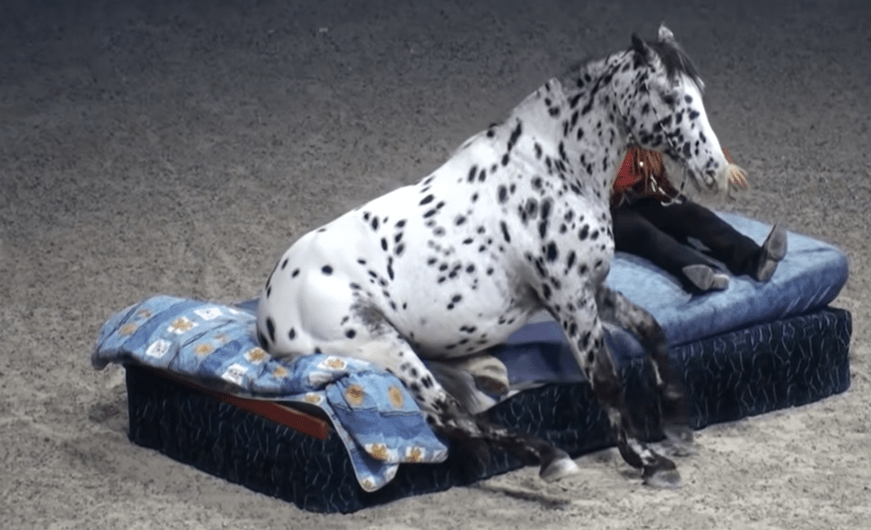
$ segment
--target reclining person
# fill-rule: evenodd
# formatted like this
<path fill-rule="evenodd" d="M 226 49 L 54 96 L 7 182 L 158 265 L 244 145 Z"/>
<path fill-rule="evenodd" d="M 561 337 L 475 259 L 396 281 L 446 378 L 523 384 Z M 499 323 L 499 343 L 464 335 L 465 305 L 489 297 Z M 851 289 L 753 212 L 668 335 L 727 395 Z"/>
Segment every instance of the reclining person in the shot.
<path fill-rule="evenodd" d="M 616 250 L 636 255 L 647 259 L 678 279 L 685 290 L 694 293 L 726 289 L 730 278 L 711 257 L 722 262 L 734 276 L 747 275 L 761 282 L 769 281 L 787 250 L 787 239 L 785 229 L 775 225 L 761 246 L 750 238 L 740 233 L 710 210 L 687 199 L 671 186 L 666 178 L 661 153 L 630 147 L 615 181 L 611 205 L 615 246 Z M 730 184 L 739 187 L 746 187 L 745 173 L 736 167 L 730 174 Z M 690 243 L 691 237 L 707 248 L 702 252 Z M 727 160 L 733 162 L 724 150 Z"/>

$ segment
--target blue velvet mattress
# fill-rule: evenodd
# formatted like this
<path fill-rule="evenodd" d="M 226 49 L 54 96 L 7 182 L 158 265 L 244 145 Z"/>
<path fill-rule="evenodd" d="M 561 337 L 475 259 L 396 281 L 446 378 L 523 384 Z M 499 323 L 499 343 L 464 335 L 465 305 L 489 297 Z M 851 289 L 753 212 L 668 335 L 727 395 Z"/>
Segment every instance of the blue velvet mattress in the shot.
<path fill-rule="evenodd" d="M 101 329 L 91 359 L 97 369 L 111 362 L 126 365 L 131 441 L 220 477 L 318 512 L 350 512 L 383 502 L 463 485 L 522 466 L 512 455 L 497 453 L 483 459 L 480 452 L 438 439 L 421 420 L 411 399 L 390 375 L 374 367 L 318 355 L 287 367 L 260 351 L 253 335 L 252 303 L 233 306 L 155 296 L 115 314 Z M 617 254 L 607 282 L 659 319 L 672 345 L 673 362 L 678 366 L 691 403 L 691 425 L 696 428 L 818 400 L 849 388 L 850 313 L 828 306 L 847 280 L 847 258 L 834 247 L 804 236 L 788 233 L 789 252 L 770 282 L 762 284 L 746 278 L 732 278 L 728 290 L 699 296 L 684 294 L 676 280 L 639 258 Z M 513 393 L 486 412 L 497 422 L 538 435 L 576 456 L 613 445 L 607 421 L 572 360 L 557 324 L 542 318 L 519 331 L 496 353 L 507 365 Z M 643 371 L 638 341 L 621 330 L 609 329 L 608 341 L 617 358 L 628 399 L 647 438 L 661 438 Z M 722 217 L 760 242 L 771 227 L 725 213 Z"/>

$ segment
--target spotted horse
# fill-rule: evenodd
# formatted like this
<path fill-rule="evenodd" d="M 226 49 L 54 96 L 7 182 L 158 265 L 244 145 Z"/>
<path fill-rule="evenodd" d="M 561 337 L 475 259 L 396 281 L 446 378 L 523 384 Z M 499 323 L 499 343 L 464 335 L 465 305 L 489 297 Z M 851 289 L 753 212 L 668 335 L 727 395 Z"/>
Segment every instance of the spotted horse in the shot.
<path fill-rule="evenodd" d="M 540 465 L 543 479 L 552 481 L 578 470 L 567 454 L 542 441 L 484 421 L 446 391 L 427 364 L 473 357 L 504 341 L 542 309 L 562 326 L 573 354 L 610 421 L 621 454 L 627 463 L 641 470 L 645 484 L 678 486 L 679 475 L 674 462 L 640 439 L 632 423 L 614 360 L 603 338 L 603 322 L 615 323 L 636 335 L 646 350 L 650 376 L 657 388 L 664 432 L 673 440 L 692 443 L 684 397 L 678 378 L 669 368 L 667 340 L 653 317 L 604 284 L 614 250 L 609 203 L 614 176 L 630 144 L 661 152 L 680 190 L 688 180 L 701 190 L 725 190 L 727 162 L 702 104 L 703 82 L 670 30 L 662 25 L 656 41 L 646 41 L 633 34 L 631 48 L 585 64 L 546 82 L 498 123 L 468 139 L 442 166 L 415 184 L 402 187 L 362 205 L 297 240 L 279 260 L 260 296 L 257 320 L 258 338 L 273 356 L 290 358 L 313 353 L 337 354 L 370 361 L 393 373 L 411 390 L 432 427 L 454 438 L 466 438 L 510 451 Z"/>

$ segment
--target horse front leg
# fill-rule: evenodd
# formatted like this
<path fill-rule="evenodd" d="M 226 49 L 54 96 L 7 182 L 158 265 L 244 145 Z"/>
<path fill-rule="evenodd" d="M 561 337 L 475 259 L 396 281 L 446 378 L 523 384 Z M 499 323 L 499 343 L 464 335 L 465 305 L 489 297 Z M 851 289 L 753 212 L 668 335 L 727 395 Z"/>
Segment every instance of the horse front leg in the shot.
<path fill-rule="evenodd" d="M 615 433 L 618 448 L 624 460 L 631 466 L 642 469 L 642 478 L 646 484 L 662 487 L 677 487 L 680 482 L 680 476 L 673 462 L 649 448 L 641 439 L 629 413 L 623 388 L 611 353 L 604 340 L 604 334 L 594 293 L 586 291 L 574 303 L 560 304 L 561 309 L 569 307 L 574 310 L 551 310 L 562 326 L 580 368 L 587 378 L 599 403 L 607 414 L 612 428 Z"/>
<path fill-rule="evenodd" d="M 602 285 L 597 292 L 597 304 L 600 317 L 604 320 L 630 332 L 637 337 L 646 353 L 645 360 L 653 374 L 658 395 L 662 421 L 662 427 L 673 452 L 678 455 L 692 454 L 693 433 L 689 426 L 689 407 L 679 374 L 671 360 L 667 338 L 658 323 L 650 313 L 632 302 L 620 293 Z"/>

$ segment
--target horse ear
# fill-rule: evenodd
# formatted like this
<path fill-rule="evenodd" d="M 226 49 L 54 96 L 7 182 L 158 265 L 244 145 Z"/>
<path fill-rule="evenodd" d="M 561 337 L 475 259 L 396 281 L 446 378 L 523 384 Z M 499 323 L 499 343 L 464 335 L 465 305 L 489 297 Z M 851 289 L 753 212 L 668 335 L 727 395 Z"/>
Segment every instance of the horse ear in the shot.
<path fill-rule="evenodd" d="M 635 33 L 633 33 L 631 39 L 632 37 L 632 49 L 639 53 L 644 57 L 646 57 L 648 53 L 648 47 L 646 43 Z"/>
<path fill-rule="evenodd" d="M 632 49 L 643 65 L 650 65 L 653 63 L 655 54 L 654 50 L 649 46 L 647 42 L 640 38 L 637 34 L 633 33 L 632 36 Z"/>
<path fill-rule="evenodd" d="M 668 41 L 675 41 L 674 34 L 665 26 L 664 22 L 660 24 L 658 31 L 658 39 L 663 42 Z"/>

